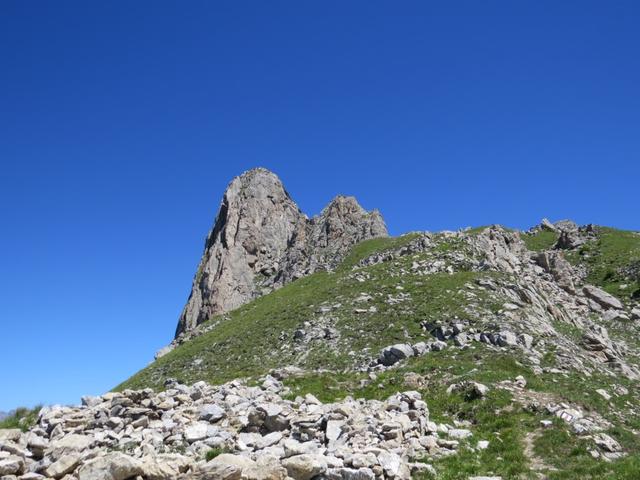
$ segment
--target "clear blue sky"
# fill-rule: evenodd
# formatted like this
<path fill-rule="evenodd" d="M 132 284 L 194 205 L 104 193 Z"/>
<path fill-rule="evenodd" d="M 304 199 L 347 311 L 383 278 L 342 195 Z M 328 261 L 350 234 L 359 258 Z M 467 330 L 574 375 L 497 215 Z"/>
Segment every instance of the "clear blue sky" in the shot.
<path fill-rule="evenodd" d="M 544 216 L 639 229 L 638 200 L 640 165 L 640 3 L 636 1 L 471 1 L 467 2 L 289 1 L 177 1 L 95 2 L 0 1 L 0 219 L 0 409 L 43 402 L 76 402 L 82 394 L 97 394 L 112 387 L 149 362 L 156 350 L 170 341 L 223 190 L 233 176 L 256 165 L 274 169 L 303 210 L 314 215 L 337 193 L 354 194 L 366 208 L 380 208 L 393 234 L 420 229 L 436 230 L 497 222 L 526 229 Z"/>

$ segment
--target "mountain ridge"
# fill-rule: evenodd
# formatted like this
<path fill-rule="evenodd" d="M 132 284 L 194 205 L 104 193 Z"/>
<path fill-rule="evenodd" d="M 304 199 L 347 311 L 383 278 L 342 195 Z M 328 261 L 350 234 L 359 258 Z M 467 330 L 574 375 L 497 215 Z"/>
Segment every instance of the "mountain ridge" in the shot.
<path fill-rule="evenodd" d="M 222 309 L 208 310 L 152 363 L 103 396 L 83 398 L 80 407 L 55 406 L 23 412 L 5 424 L 18 428 L 0 431 L 0 472 L 24 480 L 48 478 L 67 480 L 410 480 L 569 480 L 577 478 L 634 480 L 640 476 L 640 233 L 548 219 L 524 232 L 494 225 L 455 231 L 417 232 L 390 238 L 379 213 L 364 211 L 352 197 L 337 196 L 317 217 L 310 219 L 299 210 L 275 175 L 260 169 L 249 173 L 252 181 L 232 181 L 208 240 L 194 286 L 207 275 L 241 287 L 225 305 L 223 288 L 215 291 Z"/>
<path fill-rule="evenodd" d="M 309 218 L 298 207 L 275 174 L 264 168 L 254 168 L 233 179 L 225 191 L 214 225 L 207 237 L 203 254 L 193 281 L 192 289 L 176 329 L 176 337 L 188 332 L 213 316 L 236 308 L 250 300 L 301 277 L 317 271 L 334 267 L 351 246 L 362 240 L 388 235 L 384 221 L 377 210 L 366 212 L 353 197 L 338 195 L 316 216 Z"/>

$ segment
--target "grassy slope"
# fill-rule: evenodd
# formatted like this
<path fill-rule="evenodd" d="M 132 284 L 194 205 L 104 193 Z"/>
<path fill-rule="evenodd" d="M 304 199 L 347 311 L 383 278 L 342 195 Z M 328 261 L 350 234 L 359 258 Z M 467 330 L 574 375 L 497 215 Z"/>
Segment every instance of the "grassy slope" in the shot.
<path fill-rule="evenodd" d="M 451 424 L 455 420 L 471 421 L 474 435 L 468 444 L 471 448 L 480 440 L 487 440 L 491 443 L 487 450 L 478 451 L 462 448 L 458 454 L 435 462 L 440 479 L 465 479 L 472 475 L 501 475 L 504 479 L 521 478 L 537 478 L 532 470 L 531 462 L 525 453 L 525 436 L 530 435 L 534 437 L 534 450 L 548 465 L 537 472 L 548 474 L 550 479 L 592 479 L 639 478 L 640 470 L 640 439 L 632 433 L 640 427 L 640 416 L 636 414 L 621 420 L 613 412 L 632 404 L 636 410 L 640 407 L 640 402 L 629 381 L 607 377 L 586 377 L 576 374 L 569 375 L 547 374 L 536 376 L 520 362 L 518 351 L 498 352 L 479 343 L 466 350 L 449 349 L 409 360 L 396 369 L 386 371 L 364 388 L 359 385 L 366 375 L 311 374 L 301 378 L 289 379 L 285 382 L 292 390 L 291 397 L 309 392 L 328 402 L 342 398 L 348 394 L 358 398 L 383 399 L 398 391 L 415 388 L 404 383 L 404 376 L 411 371 L 424 377 L 424 386 L 418 389 L 426 399 L 432 420 Z M 493 388 L 485 400 L 467 399 L 462 395 L 445 393 L 448 385 L 464 380 L 474 380 L 491 386 L 503 380 L 511 380 L 522 374 L 528 381 L 527 389 L 552 395 L 558 400 L 580 405 L 587 411 L 596 411 L 616 425 L 609 433 L 621 442 L 628 451 L 637 452 L 621 461 L 610 463 L 594 460 L 587 450 L 588 442 L 569 432 L 562 422 L 543 412 L 534 412 L 512 403 L 509 392 Z M 632 390 L 630 394 L 613 398 L 610 403 L 594 392 L 599 387 L 611 392 L 612 384 L 623 384 Z M 539 421 L 544 419 L 554 420 L 553 427 L 542 429 Z"/>
<path fill-rule="evenodd" d="M 568 260 L 575 264 L 581 263 L 586 265 L 588 270 L 588 281 L 623 299 L 628 299 L 632 298 L 640 300 L 640 280 L 630 281 L 620 276 L 619 269 L 631 263 L 640 261 L 640 235 L 636 232 L 626 231 L 603 227 L 599 227 L 597 240 L 586 243 L 576 251 L 567 256 Z M 626 284 L 627 288 L 620 288 Z"/>
<path fill-rule="evenodd" d="M 384 346 L 421 335 L 420 320 L 468 316 L 464 286 L 480 274 L 472 272 L 418 276 L 405 273 L 414 259 L 409 257 L 359 270 L 366 281 L 357 280 L 351 267 L 370 254 L 407 243 L 413 236 L 390 239 L 376 239 L 357 245 L 336 273 L 319 273 L 293 283 L 213 321 L 221 322 L 214 330 L 178 348 L 123 383 L 118 388 L 160 387 L 168 376 L 189 382 L 201 379 L 216 383 L 234 378 L 260 375 L 274 367 L 297 363 L 309 369 L 322 368 L 332 370 L 287 380 L 293 395 L 311 392 L 326 402 L 349 396 L 382 399 L 397 391 L 415 388 L 404 384 L 404 375 L 411 371 L 424 377 L 424 385 L 419 388 L 428 404 L 433 420 L 450 423 L 455 419 L 472 421 L 474 436 L 456 455 L 435 461 L 440 479 L 466 479 L 470 475 L 500 475 L 505 479 L 539 478 L 538 473 L 550 479 L 640 479 L 640 442 L 636 433 L 640 428 L 640 391 L 637 384 L 616 377 L 569 374 L 545 374 L 535 377 L 518 356 L 518 351 L 505 352 L 478 345 L 465 350 L 451 348 L 407 361 L 398 368 L 387 371 L 363 388 L 361 381 L 369 379 L 366 375 L 342 370 L 354 363 L 349 351 L 374 353 Z M 541 392 L 599 413 L 615 425 L 610 432 L 630 454 L 622 460 L 610 463 L 593 459 L 588 451 L 592 444 L 570 432 L 557 418 L 550 429 L 541 429 L 540 420 L 549 416 L 543 413 L 530 411 L 512 403 L 508 392 L 494 388 L 496 382 L 514 378 L 518 375 L 526 376 L 531 391 Z M 603 228 L 598 241 L 585 247 L 570 261 L 587 263 L 591 281 L 611 291 L 618 292 L 620 282 L 603 272 L 615 270 L 639 252 L 640 238 L 628 233 Z M 319 306 L 339 305 L 329 313 L 341 335 L 336 354 L 313 342 L 306 357 L 290 348 L 292 334 L 303 322 L 317 317 Z M 471 400 L 459 395 L 446 395 L 447 386 L 462 379 L 474 379 L 492 387 L 486 400 Z M 550 231 L 533 236 L 522 235 L 530 250 L 550 248 L 557 238 Z M 631 393 L 606 401 L 594 391 L 600 387 L 611 393 L 615 385 L 624 385 Z M 412 302 L 389 305 L 383 300 L 401 293 L 411 294 Z M 373 295 L 373 300 L 363 305 L 354 304 L 353 299 L 363 292 Z M 478 440 L 490 440 L 490 447 L 482 452 L 472 449 Z M 354 307 L 377 307 L 376 313 L 354 313 Z M 441 251 L 455 250 L 458 245 L 444 242 L 437 247 Z M 497 307 L 490 298 L 479 298 L 489 311 Z M 555 355 L 549 351 L 543 365 L 554 366 Z"/>
<path fill-rule="evenodd" d="M 576 250 L 566 254 L 567 259 L 575 265 L 584 265 L 587 269 L 587 281 L 602 288 L 624 300 L 640 300 L 640 279 L 630 280 L 623 277 L 620 273 L 620 269 L 634 262 L 640 262 L 640 235 L 636 232 L 620 230 L 606 227 L 598 227 L 597 239 L 588 242 Z M 541 230 L 533 234 L 523 234 L 522 238 L 529 250 L 540 251 L 552 248 L 558 237 L 556 233 L 546 230 Z M 626 284 L 626 288 L 621 287 Z"/>
<path fill-rule="evenodd" d="M 220 323 L 213 330 L 177 348 L 117 387 L 117 389 L 150 387 L 159 388 L 169 376 L 187 382 L 202 380 L 217 383 L 240 377 L 254 376 L 266 373 L 273 368 L 294 364 L 310 369 L 326 368 L 338 370 L 353 366 L 355 356 L 361 356 L 363 361 L 389 344 L 423 336 L 420 322 L 429 319 L 436 320 L 443 316 L 466 316 L 463 286 L 480 275 L 474 272 L 461 272 L 423 276 L 407 274 L 399 275 L 389 270 L 389 262 L 365 268 L 367 280 L 357 279 L 351 269 L 344 266 L 334 273 L 317 273 L 292 283 L 268 295 L 262 297 L 224 316 L 211 319 Z M 320 305 L 333 308 L 326 316 L 332 318 L 332 325 L 341 333 L 336 349 L 328 349 L 323 341 L 315 342 L 302 352 L 293 348 L 292 334 L 307 321 L 319 318 Z M 353 265 L 373 252 L 407 243 L 412 239 L 412 235 L 393 239 L 377 239 L 358 245 L 346 260 L 345 265 Z M 385 300 L 401 295 L 410 295 L 412 300 L 391 305 Z M 373 295 L 372 301 L 359 304 L 354 301 L 362 292 Z M 403 258 L 396 262 L 395 269 L 409 268 L 412 258 Z M 356 313 L 355 308 L 367 309 L 375 306 L 376 312 Z"/>
<path fill-rule="evenodd" d="M 536 251 L 541 251 L 549 249 L 555 244 L 559 236 L 554 232 L 547 230 L 540 230 L 534 234 L 523 234 L 522 238 L 526 245 L 529 250 Z"/>

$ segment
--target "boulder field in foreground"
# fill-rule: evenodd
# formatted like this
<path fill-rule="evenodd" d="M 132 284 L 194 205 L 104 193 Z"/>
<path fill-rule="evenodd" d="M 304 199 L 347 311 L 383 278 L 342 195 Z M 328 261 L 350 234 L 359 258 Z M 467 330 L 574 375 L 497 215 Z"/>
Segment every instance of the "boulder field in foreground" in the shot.
<path fill-rule="evenodd" d="M 312 478 L 337 479 L 408 479 L 413 472 L 430 470 L 430 465 L 419 461 L 455 453 L 460 435 L 472 435 L 467 431 L 430 421 L 427 405 L 416 390 L 398 393 L 383 401 L 346 399 L 338 403 L 324 404 L 312 395 L 286 400 L 281 396 L 288 392 L 277 379 L 267 375 L 258 387 L 235 381 L 216 387 L 200 382 L 190 387 L 172 382 L 164 392 L 154 393 L 151 389 L 107 394 L 100 397 L 85 397 L 80 407 L 46 407 L 41 411 L 37 425 L 24 434 L 18 430 L 0 430 L 0 477 L 10 479 L 121 480 L 136 478 L 152 480 L 199 479 L 308 480 Z"/>

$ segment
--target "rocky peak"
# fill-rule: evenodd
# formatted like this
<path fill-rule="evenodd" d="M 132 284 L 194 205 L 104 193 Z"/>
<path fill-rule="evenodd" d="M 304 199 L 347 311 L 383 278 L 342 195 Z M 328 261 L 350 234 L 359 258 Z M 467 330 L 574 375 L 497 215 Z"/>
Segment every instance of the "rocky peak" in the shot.
<path fill-rule="evenodd" d="M 355 236 L 364 238 L 371 237 L 386 236 L 387 232 L 385 224 L 379 211 L 368 212 L 362 208 L 353 196 L 337 195 L 325 208 L 320 215 L 312 220 L 320 242 L 319 246 L 326 247 L 336 240 L 344 242 Z"/>
<path fill-rule="evenodd" d="M 296 279 L 316 271 L 335 267 L 353 244 L 366 239 L 388 235 L 385 225 L 379 211 L 368 212 L 361 207 L 354 197 L 338 196 L 316 217 L 309 219 L 298 207 L 275 174 L 263 168 L 255 168 L 233 179 L 225 191 L 213 228 L 207 238 L 205 249 L 194 279 L 191 293 L 179 320 L 176 336 L 191 330 L 214 315 L 235 309 L 248 301 Z"/>

